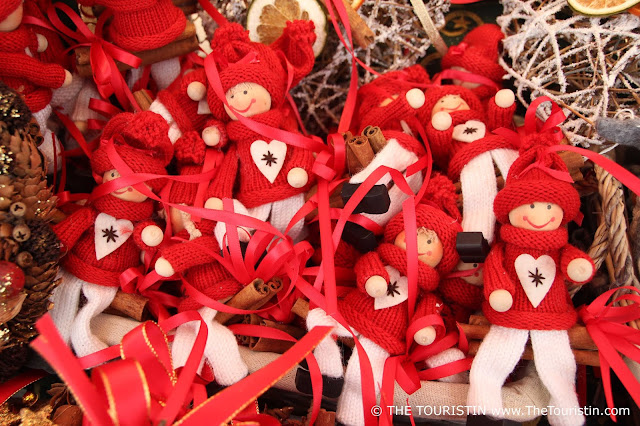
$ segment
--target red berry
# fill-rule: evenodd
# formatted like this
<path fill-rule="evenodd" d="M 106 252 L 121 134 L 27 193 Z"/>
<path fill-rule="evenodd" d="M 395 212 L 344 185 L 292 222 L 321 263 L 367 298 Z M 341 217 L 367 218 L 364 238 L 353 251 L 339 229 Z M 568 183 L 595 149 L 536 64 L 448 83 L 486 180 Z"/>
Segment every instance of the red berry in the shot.
<path fill-rule="evenodd" d="M 14 263 L 6 261 L 0 261 L 0 299 L 8 299 L 14 296 L 20 292 L 24 286 L 25 282 L 25 276 L 22 269 Z"/>

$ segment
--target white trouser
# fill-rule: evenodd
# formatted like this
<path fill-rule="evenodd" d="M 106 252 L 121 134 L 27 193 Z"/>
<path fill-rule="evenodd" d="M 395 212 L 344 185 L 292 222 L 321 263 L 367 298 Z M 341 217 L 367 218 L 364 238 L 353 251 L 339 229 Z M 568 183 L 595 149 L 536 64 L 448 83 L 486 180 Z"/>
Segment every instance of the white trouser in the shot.
<path fill-rule="evenodd" d="M 494 417 L 503 418 L 501 390 L 506 379 L 515 367 L 524 351 L 529 335 L 533 347 L 535 366 L 541 380 L 551 395 L 550 404 L 560 410 L 561 415 L 549 414 L 548 419 L 550 424 L 564 426 L 582 425 L 585 421 L 584 416 L 578 412 L 579 405 L 575 389 L 576 362 L 570 346 L 567 330 L 561 330 L 522 330 L 492 325 L 489 332 L 485 337 L 474 359 L 470 373 L 470 384 L 467 405 L 477 407 L 477 411 Z"/>
<path fill-rule="evenodd" d="M 302 208 L 305 203 L 304 194 L 300 193 L 286 199 L 264 204 L 253 208 L 248 209 L 249 215 L 262 221 L 269 221 L 274 228 L 283 233 L 284 233 L 296 213 Z M 304 218 L 291 227 L 288 234 L 296 243 L 305 238 Z"/>

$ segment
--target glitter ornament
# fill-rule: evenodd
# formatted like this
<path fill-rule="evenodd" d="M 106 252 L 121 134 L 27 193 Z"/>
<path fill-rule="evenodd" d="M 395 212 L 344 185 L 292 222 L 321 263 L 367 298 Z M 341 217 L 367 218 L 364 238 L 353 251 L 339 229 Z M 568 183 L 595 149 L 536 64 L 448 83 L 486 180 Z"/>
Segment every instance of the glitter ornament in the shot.
<path fill-rule="evenodd" d="M 21 268 L 12 262 L 4 261 L 0 261 L 0 300 L 6 300 L 11 298 L 18 294 L 23 289 L 25 282 L 25 275 Z"/>

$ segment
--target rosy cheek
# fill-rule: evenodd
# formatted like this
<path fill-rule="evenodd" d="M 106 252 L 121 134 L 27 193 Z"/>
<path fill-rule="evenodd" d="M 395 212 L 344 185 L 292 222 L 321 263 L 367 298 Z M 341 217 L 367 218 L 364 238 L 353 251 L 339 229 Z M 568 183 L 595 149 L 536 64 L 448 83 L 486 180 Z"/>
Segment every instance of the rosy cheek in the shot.
<path fill-rule="evenodd" d="M 479 277 L 479 273 L 477 272 L 476 272 L 472 275 L 475 277 Z"/>
<path fill-rule="evenodd" d="M 523 221 L 527 221 L 528 220 L 528 216 L 523 216 L 522 219 Z"/>
<path fill-rule="evenodd" d="M 550 222 L 554 222 L 556 219 L 557 218 L 553 217 L 550 219 Z"/>
<path fill-rule="evenodd" d="M 426 254 L 426 256 L 431 256 L 432 255 L 432 251 L 427 251 Z"/>

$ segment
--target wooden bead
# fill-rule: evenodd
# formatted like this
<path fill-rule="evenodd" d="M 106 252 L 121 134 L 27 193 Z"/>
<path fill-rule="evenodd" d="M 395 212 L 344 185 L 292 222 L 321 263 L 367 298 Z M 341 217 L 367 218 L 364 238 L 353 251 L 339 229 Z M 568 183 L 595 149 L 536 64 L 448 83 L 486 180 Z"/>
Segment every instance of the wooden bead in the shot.
<path fill-rule="evenodd" d="M 187 92 L 187 96 L 194 101 L 200 101 L 205 97 L 206 93 L 206 88 L 204 84 L 198 81 L 194 81 L 188 85 Z"/>
<path fill-rule="evenodd" d="M 372 297 L 376 298 L 382 296 L 386 293 L 387 289 L 387 281 L 383 277 L 378 275 L 374 275 L 367 280 L 365 284 L 365 288 L 368 294 Z"/>
<path fill-rule="evenodd" d="M 426 346 L 432 344 L 435 340 L 436 336 L 436 332 L 433 326 L 427 326 L 417 331 L 414 336 L 414 340 L 418 345 Z"/>
<path fill-rule="evenodd" d="M 416 109 L 420 108 L 424 105 L 425 101 L 425 95 L 423 91 L 417 88 L 414 88 L 409 90 L 406 94 L 406 99 L 408 103 L 412 108 Z"/>
<path fill-rule="evenodd" d="M 220 198 L 214 197 L 210 197 L 212 198 L 207 199 L 204 205 L 204 208 L 214 210 L 223 210 L 223 202 Z"/>
<path fill-rule="evenodd" d="M 435 129 L 439 131 L 444 131 L 450 128 L 452 124 L 452 118 L 450 114 L 444 111 L 440 111 L 435 114 L 432 118 L 432 124 Z"/>
<path fill-rule="evenodd" d="M 509 108 L 514 104 L 515 100 L 515 95 L 513 91 L 509 89 L 502 89 L 496 93 L 495 98 L 496 105 L 502 108 Z"/>
<path fill-rule="evenodd" d="M 287 176 L 287 180 L 290 186 L 297 188 L 301 188 L 305 186 L 308 182 L 308 173 L 302 168 L 297 167 L 290 170 Z"/>
<path fill-rule="evenodd" d="M 490 305 L 495 311 L 500 312 L 506 312 L 511 308 L 513 301 L 511 294 L 507 290 L 502 289 L 496 290 L 491 293 L 489 300 Z"/>

